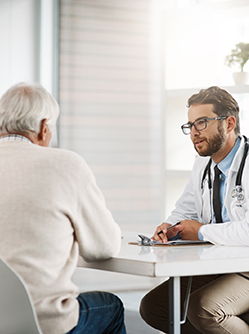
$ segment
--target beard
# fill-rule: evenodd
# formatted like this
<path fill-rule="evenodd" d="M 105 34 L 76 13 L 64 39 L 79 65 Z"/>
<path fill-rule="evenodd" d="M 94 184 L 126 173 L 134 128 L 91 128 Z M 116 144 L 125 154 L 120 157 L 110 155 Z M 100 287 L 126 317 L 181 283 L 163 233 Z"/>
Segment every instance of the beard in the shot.
<path fill-rule="evenodd" d="M 212 137 L 208 139 L 206 139 L 207 147 L 207 148 L 202 150 L 197 148 L 194 144 L 195 149 L 199 155 L 204 157 L 207 156 L 211 156 L 220 150 L 224 144 L 226 140 L 225 132 L 223 127 L 222 126 L 218 126 L 218 133 L 216 134 Z"/>

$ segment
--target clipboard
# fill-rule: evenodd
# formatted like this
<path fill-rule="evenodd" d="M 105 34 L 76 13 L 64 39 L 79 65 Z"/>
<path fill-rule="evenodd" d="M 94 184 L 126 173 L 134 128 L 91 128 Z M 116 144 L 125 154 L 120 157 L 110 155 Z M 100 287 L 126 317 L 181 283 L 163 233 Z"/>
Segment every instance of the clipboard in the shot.
<path fill-rule="evenodd" d="M 141 239 L 141 241 L 130 242 L 128 243 L 132 245 L 145 246 L 161 247 L 174 246 L 179 246 L 198 245 L 212 245 L 212 243 L 207 241 L 195 240 L 186 240 L 178 239 L 169 241 L 166 243 L 161 243 L 163 242 L 153 240 L 143 235 L 138 235 Z"/>
<path fill-rule="evenodd" d="M 127 244 L 133 245 L 149 247 L 165 247 L 180 246 L 205 245 L 213 245 L 211 242 L 205 241 L 184 240 L 181 242 L 179 242 L 175 240 L 175 241 L 164 243 L 150 244 L 144 245 L 139 241 L 132 241 Z"/>

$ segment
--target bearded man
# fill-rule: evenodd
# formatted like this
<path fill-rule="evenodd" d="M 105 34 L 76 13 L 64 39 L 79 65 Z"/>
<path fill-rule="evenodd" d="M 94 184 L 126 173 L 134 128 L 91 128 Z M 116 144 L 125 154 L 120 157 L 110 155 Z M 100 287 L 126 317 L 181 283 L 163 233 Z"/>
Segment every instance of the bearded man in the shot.
<path fill-rule="evenodd" d="M 239 107 L 235 99 L 226 91 L 217 87 L 209 87 L 190 97 L 188 101 L 188 123 L 181 126 L 183 133 L 189 135 L 198 154 L 190 178 L 189 182 L 171 214 L 165 221 L 157 227 L 152 239 L 164 242 L 178 234 L 181 239 L 188 240 L 202 240 L 221 245 L 249 246 L 249 161 L 247 157 L 248 147 L 247 138 L 240 135 Z M 187 316 L 188 320 L 182 327 L 182 333 L 218 333 L 239 333 L 244 334 L 249 332 L 249 273 L 232 273 L 234 274 L 199 276 L 193 277 L 192 289 Z M 140 313 L 143 319 L 151 326 L 164 332 L 168 332 L 168 302 L 167 298 L 168 282 L 166 281 L 151 291 L 141 300 Z M 181 280 L 181 300 L 184 300 L 188 278 L 184 276 Z M 168 230 L 169 226 L 173 225 L 178 222 L 180 223 Z"/>

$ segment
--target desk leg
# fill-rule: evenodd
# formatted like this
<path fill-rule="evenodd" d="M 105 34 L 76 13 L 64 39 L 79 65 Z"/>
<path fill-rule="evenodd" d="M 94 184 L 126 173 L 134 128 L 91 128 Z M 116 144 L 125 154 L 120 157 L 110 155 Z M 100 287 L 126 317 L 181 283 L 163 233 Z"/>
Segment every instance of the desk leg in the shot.
<path fill-rule="evenodd" d="M 171 277 L 169 280 L 169 334 L 180 334 L 181 332 L 180 317 L 181 312 L 180 295 L 180 277 Z"/>

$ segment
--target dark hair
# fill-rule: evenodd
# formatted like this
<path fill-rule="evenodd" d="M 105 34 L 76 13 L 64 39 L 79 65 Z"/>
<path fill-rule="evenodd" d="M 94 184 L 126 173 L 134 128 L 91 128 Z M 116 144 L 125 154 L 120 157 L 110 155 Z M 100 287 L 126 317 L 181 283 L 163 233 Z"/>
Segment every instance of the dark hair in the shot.
<path fill-rule="evenodd" d="M 199 93 L 192 95 L 188 100 L 188 109 L 191 105 L 200 104 L 213 104 L 213 111 L 219 116 L 229 116 L 231 115 L 235 117 L 236 121 L 236 125 L 234 130 L 236 135 L 240 134 L 239 108 L 237 101 L 225 90 L 220 88 L 216 86 L 213 86 L 206 89 L 199 90 Z"/>

